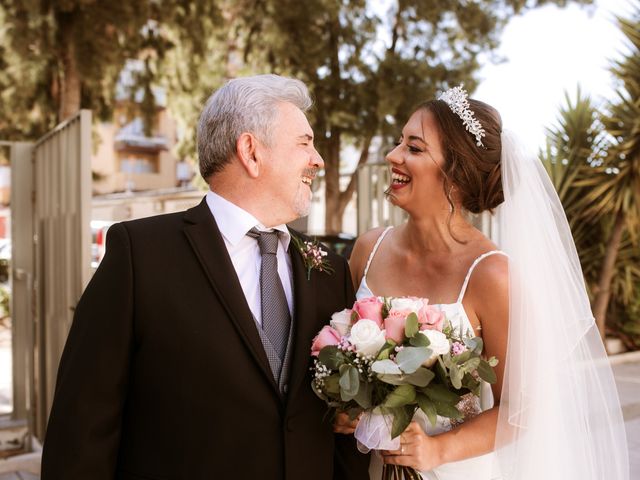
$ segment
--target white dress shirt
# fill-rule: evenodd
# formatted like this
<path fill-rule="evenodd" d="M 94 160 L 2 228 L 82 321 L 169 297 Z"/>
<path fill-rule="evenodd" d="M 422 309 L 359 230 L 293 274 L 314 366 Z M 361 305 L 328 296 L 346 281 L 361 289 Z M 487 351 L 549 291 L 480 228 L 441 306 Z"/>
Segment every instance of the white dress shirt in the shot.
<path fill-rule="evenodd" d="M 209 191 L 206 196 L 207 204 L 214 217 L 223 238 L 248 304 L 257 322 L 262 326 L 260 283 L 261 255 L 257 240 L 245 234 L 254 227 L 261 231 L 274 229 L 280 232 L 277 254 L 278 271 L 284 290 L 290 313 L 293 317 L 292 273 L 291 260 L 287 252 L 291 237 L 286 225 L 280 225 L 268 228 L 261 224 L 254 216 L 216 193 Z"/>

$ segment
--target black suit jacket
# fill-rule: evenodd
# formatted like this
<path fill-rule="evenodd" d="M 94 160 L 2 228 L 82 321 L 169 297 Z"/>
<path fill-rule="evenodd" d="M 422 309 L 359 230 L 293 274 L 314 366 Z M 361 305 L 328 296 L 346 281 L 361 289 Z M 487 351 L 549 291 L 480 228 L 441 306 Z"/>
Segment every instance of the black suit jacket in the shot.
<path fill-rule="evenodd" d="M 328 480 L 334 478 L 367 479 L 368 457 L 357 452 L 351 436 L 333 435 L 325 404 L 311 392 L 310 342 L 334 312 L 351 305 L 354 295 L 345 259 L 332 253 L 327 258 L 336 271 L 331 275 L 313 270 L 309 281 L 299 252 L 290 245 L 294 284 L 293 353 L 286 399 L 280 397 L 255 325 L 221 235 L 204 199 L 200 205 L 184 212 L 115 224 L 108 230 L 107 253 L 79 302 L 59 368 L 56 391 L 45 440 L 42 464 L 42 480 L 111 480 L 115 479 L 202 480 L 236 478 Z"/>

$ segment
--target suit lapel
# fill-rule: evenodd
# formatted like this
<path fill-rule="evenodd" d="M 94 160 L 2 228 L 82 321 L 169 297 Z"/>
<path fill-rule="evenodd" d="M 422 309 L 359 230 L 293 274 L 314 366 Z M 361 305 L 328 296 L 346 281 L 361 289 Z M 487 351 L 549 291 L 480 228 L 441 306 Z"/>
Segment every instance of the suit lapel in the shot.
<path fill-rule="evenodd" d="M 250 352 L 278 394 L 278 387 L 275 381 L 251 311 L 247 303 L 241 286 L 225 245 L 221 234 L 204 198 L 199 205 L 185 212 L 185 233 L 212 286 L 229 317 L 236 327 L 239 334 L 246 344 Z"/>
<path fill-rule="evenodd" d="M 301 254 L 292 242 L 289 248 L 292 264 L 294 292 L 294 328 L 292 345 L 293 353 L 290 357 L 290 382 L 289 395 L 292 395 L 304 379 L 308 371 L 310 361 L 311 341 L 317 333 L 316 310 L 316 280 L 317 272 L 312 271 L 309 279 L 307 279 L 307 271 Z"/>

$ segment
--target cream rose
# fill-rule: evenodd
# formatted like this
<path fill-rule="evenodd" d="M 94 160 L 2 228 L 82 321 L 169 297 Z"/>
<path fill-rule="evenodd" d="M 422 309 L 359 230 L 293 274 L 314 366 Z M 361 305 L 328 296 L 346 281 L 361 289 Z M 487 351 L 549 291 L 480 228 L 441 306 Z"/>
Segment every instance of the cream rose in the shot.
<path fill-rule="evenodd" d="M 392 299 L 390 304 L 391 310 L 404 311 L 410 311 L 416 313 L 416 314 L 423 308 L 424 304 L 422 299 L 415 297 L 399 297 Z"/>
<path fill-rule="evenodd" d="M 432 352 L 432 356 L 422 363 L 426 367 L 431 367 L 436 361 L 438 356 L 448 353 L 450 349 L 450 345 L 446 335 L 439 331 L 435 330 L 422 330 L 417 333 L 427 336 L 430 342 L 429 348 Z"/>
<path fill-rule="evenodd" d="M 386 342 L 385 335 L 385 331 L 380 329 L 375 321 L 367 319 L 361 319 L 354 324 L 351 329 L 349 340 L 355 347 L 357 352 L 369 356 L 375 356 Z"/>
<path fill-rule="evenodd" d="M 352 309 L 345 309 L 341 311 L 334 313 L 331 318 L 330 325 L 336 330 L 343 336 L 347 336 L 350 332 L 351 328 Z"/>

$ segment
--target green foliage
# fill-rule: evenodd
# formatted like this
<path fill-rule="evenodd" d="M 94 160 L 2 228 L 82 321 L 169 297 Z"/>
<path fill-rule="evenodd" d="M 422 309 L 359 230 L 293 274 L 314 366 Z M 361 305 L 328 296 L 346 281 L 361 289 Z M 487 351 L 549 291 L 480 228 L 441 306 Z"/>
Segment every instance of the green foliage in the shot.
<path fill-rule="evenodd" d="M 151 91 L 152 85 L 163 84 L 162 80 L 170 78 L 180 84 L 189 62 L 205 57 L 218 59 L 209 49 L 224 29 L 218 0 L 191 2 L 182 0 L 107 2 L 95 0 L 68 0 L 64 2 L 36 2 L 29 0 L 0 0 L 0 107 L 0 138 L 6 139 L 34 140 L 57 124 L 59 110 L 64 101 L 63 88 L 67 82 L 77 80 L 80 91 L 80 107 L 93 109 L 96 119 L 110 119 L 116 96 L 116 83 L 127 59 L 143 60 L 145 67 L 137 76 L 132 95 L 140 88 L 143 93 L 142 112 L 148 131 L 156 108 Z M 184 68 L 167 72 L 160 70 L 165 60 L 178 57 L 183 59 Z M 69 70 L 65 58 L 74 60 L 76 71 Z M 203 103 L 201 95 L 193 99 L 201 109 Z M 200 71 L 193 71 L 192 75 L 201 75 Z M 165 85 L 176 86 L 168 80 Z M 220 51 L 218 43 L 213 51 Z"/>
<path fill-rule="evenodd" d="M 415 313 L 411 313 L 406 319 L 405 328 L 405 336 L 408 338 L 413 338 L 419 330 L 419 323 L 417 315 Z"/>
<path fill-rule="evenodd" d="M 354 181 L 342 192 L 339 183 L 341 149 L 346 142 L 362 149 L 360 160 L 365 163 L 373 136 L 382 136 L 383 151 L 399 133 L 400 127 L 418 103 L 434 97 L 438 91 L 463 81 L 470 92 L 476 88 L 479 63 L 493 54 L 506 21 L 516 13 L 548 3 L 565 5 L 567 0 L 482 0 L 475 2 L 443 2 L 432 0 L 397 0 L 384 12 L 375 1 L 295 0 L 177 0 L 121 2 L 103 2 L 96 0 L 67 0 L 63 2 L 35 2 L 31 0 L 0 0 L 0 138 L 34 140 L 55 125 L 66 100 L 61 93 L 78 85 L 81 107 L 94 109 L 96 118 L 109 119 L 114 105 L 116 81 L 127 59 L 140 60 L 145 67 L 137 74 L 132 94 L 143 92 L 140 108 L 148 132 L 155 109 L 151 86 L 161 86 L 167 91 L 167 104 L 181 132 L 175 152 L 178 158 L 196 162 L 195 132 L 198 118 L 207 97 L 227 79 L 243 74 L 271 72 L 292 75 L 308 83 L 316 102 L 310 118 L 317 133 L 317 146 L 326 163 L 327 230 L 340 230 L 342 213 L 356 186 Z"/>
<path fill-rule="evenodd" d="M 340 366 L 343 365 L 346 360 L 344 353 L 336 346 L 327 346 L 320 351 L 318 359 L 319 361 L 330 369 L 333 370 L 339 369 Z"/>
<path fill-rule="evenodd" d="M 414 403 L 416 399 L 416 393 L 415 388 L 411 385 L 400 385 L 390 392 L 383 404 L 384 407 L 390 408 L 394 408 L 403 406 Z"/>
<path fill-rule="evenodd" d="M 432 355 L 432 351 L 427 347 L 412 347 L 408 346 L 403 348 L 396 356 L 396 362 L 398 366 L 405 374 L 409 374 L 413 373 Z"/>
<path fill-rule="evenodd" d="M 609 332 L 622 338 L 628 348 L 640 347 L 640 313 L 637 307 L 640 302 L 640 246 L 638 239 L 640 223 L 640 8 L 627 19 L 618 18 L 619 27 L 627 39 L 628 52 L 612 64 L 612 72 L 618 84 L 616 99 L 599 106 L 578 90 L 574 100 L 567 95 L 566 105 L 562 108 L 556 125 L 548 130 L 546 151 L 541 155 L 565 210 L 575 241 L 591 299 L 595 302 L 601 290 L 607 253 L 613 251 L 615 255 L 610 285 L 604 285 L 612 292 L 607 311 L 607 325 Z M 619 218 L 624 228 L 619 244 L 615 243 L 614 231 Z"/>
<path fill-rule="evenodd" d="M 363 0 L 340 2 L 333 0 L 311 0 L 303 2 L 295 0 L 246 0 L 238 18 L 239 30 L 246 32 L 243 51 L 245 62 L 263 65 L 270 71 L 296 76 L 307 83 L 315 99 L 312 122 L 316 131 L 316 143 L 326 165 L 326 228 L 331 231 L 340 230 L 341 216 L 355 186 L 352 181 L 346 191 L 339 187 L 340 153 L 344 143 L 351 143 L 363 149 L 359 161 L 367 161 L 371 137 L 382 136 L 385 149 L 399 133 L 400 128 L 418 104 L 435 96 L 438 91 L 464 81 L 467 90 L 473 91 L 478 83 L 474 75 L 480 65 L 478 60 L 488 57 L 497 46 L 501 30 L 512 15 L 544 3 L 557 3 L 563 5 L 565 1 L 554 2 L 509 0 L 484 0 L 477 2 L 447 2 L 416 0 L 394 1 L 385 13 L 376 3 Z"/>

